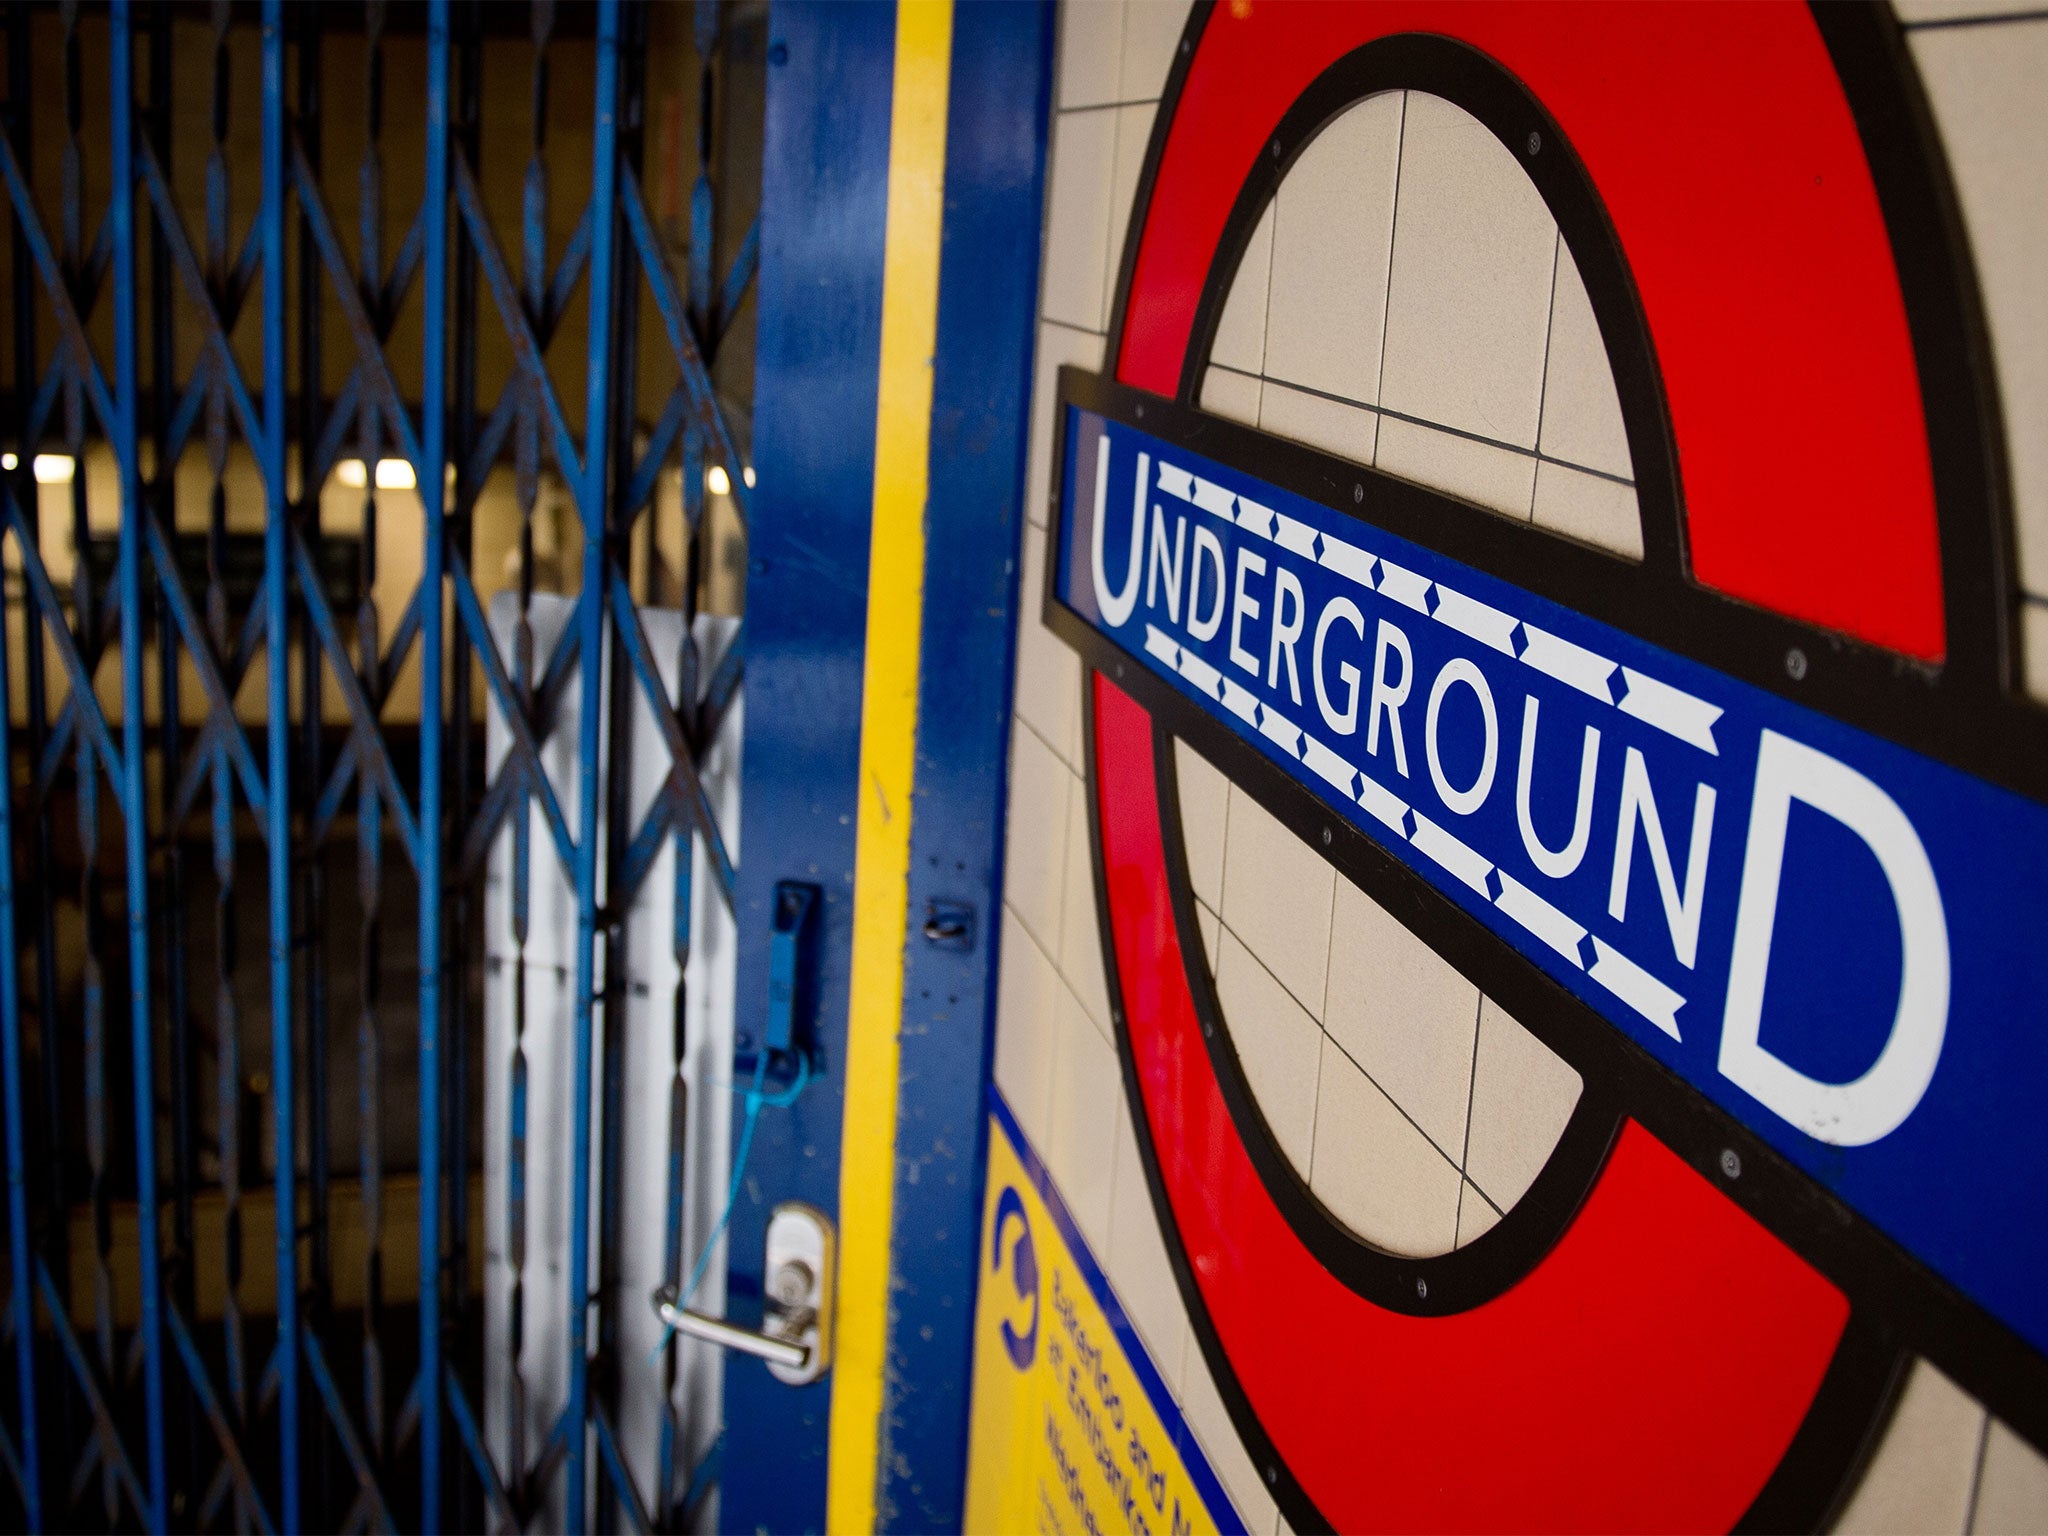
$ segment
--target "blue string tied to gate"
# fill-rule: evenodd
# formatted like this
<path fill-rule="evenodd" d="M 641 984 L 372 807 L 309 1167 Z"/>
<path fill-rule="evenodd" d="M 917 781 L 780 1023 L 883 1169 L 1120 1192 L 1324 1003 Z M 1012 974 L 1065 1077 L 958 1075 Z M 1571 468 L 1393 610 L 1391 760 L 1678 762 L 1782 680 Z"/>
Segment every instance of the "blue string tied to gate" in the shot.
<path fill-rule="evenodd" d="M 810 1083 L 811 1069 L 808 1052 L 797 1051 L 797 1075 L 789 1086 L 774 1093 L 766 1092 L 765 1077 L 769 1050 L 757 1051 L 752 1080 L 746 1091 L 742 1127 L 735 1151 L 727 1199 L 714 1227 L 705 1240 L 688 1280 L 674 1304 L 679 1308 L 687 1307 L 704 1279 L 713 1252 L 727 1228 L 741 1191 L 761 1108 L 786 1108 L 794 1104 Z M 675 1335 L 674 1324 L 665 1325 L 660 1339 L 649 1356 L 656 1360 Z"/>

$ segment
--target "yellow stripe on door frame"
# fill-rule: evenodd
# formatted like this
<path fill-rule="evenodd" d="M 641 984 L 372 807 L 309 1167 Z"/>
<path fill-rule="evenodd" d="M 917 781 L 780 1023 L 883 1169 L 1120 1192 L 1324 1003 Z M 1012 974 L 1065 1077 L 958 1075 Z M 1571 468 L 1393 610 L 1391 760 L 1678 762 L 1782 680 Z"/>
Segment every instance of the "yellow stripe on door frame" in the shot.
<path fill-rule="evenodd" d="M 875 1524 L 886 1359 L 901 1009 L 908 916 L 908 872 L 921 653 L 928 463 L 942 229 L 952 0 L 904 0 L 898 7 L 894 59 L 861 734 L 846 1076 L 840 1183 L 840 1264 L 829 1438 L 827 1529 L 842 1536 L 870 1532 Z"/>

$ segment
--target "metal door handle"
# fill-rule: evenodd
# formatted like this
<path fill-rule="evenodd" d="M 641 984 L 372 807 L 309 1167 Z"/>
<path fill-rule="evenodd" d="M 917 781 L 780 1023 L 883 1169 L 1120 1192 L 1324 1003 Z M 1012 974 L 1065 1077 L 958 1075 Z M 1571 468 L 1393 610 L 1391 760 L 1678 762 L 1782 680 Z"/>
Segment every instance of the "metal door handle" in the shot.
<path fill-rule="evenodd" d="M 810 1346 L 766 1333 L 747 1329 L 715 1317 L 676 1305 L 676 1287 L 669 1285 L 656 1290 L 652 1299 L 656 1311 L 664 1323 L 679 1333 L 752 1356 L 797 1372 L 804 1372 L 810 1364 Z"/>
<path fill-rule="evenodd" d="M 822 1211 L 801 1202 L 784 1202 L 773 1209 L 767 1229 L 763 1271 L 765 1277 L 764 1328 L 757 1331 L 681 1306 L 675 1285 L 662 1286 L 650 1300 L 664 1324 L 685 1335 L 762 1359 L 776 1378 L 794 1386 L 817 1381 L 831 1365 L 832 1313 L 836 1240 L 832 1222 Z"/>

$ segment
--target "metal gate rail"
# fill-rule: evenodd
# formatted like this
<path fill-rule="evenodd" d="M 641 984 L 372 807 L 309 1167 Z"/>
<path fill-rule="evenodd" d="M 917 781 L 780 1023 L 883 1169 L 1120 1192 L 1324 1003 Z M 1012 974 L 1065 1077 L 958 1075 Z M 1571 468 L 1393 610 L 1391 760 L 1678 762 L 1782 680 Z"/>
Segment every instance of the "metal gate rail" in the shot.
<path fill-rule="evenodd" d="M 672 1390 L 651 1491 L 637 1488 L 611 1429 L 620 1306 L 606 1261 L 618 1249 L 622 1060 L 601 1011 L 624 992 L 624 915 L 665 843 L 675 849 L 675 961 L 688 961 L 695 859 L 730 909 L 734 863 L 698 770 L 741 687 L 742 641 L 706 677 L 694 642 L 709 471 L 718 468 L 743 520 L 752 480 L 710 368 L 753 280 L 758 228 L 717 273 L 711 93 L 733 11 L 699 0 L 692 14 L 701 110 L 682 279 L 642 195 L 647 10 L 611 0 L 596 5 L 590 190 L 570 239 L 548 249 L 551 0 L 531 7 L 532 133 L 514 270 L 479 189 L 484 8 L 435 0 L 426 5 L 422 199 L 392 250 L 384 227 L 387 6 L 363 6 L 361 100 L 325 101 L 322 10 L 262 0 L 259 204 L 245 232 L 233 229 L 237 7 L 215 0 L 201 227 L 189 226 L 173 180 L 174 28 L 199 14 L 166 5 L 16 4 L 7 12 L 8 94 L 0 157 L 11 227 L 12 397 L 0 494 L 9 588 L 0 649 L 0 1108 L 4 1115 L 14 1416 L 0 1415 L 0 1459 L 26 1525 L 390 1529 L 416 1511 L 419 1528 L 531 1520 L 559 1475 L 570 1528 L 584 1524 L 592 1448 L 601 1458 L 600 1519 L 641 1530 L 681 1523 Z M 567 1317 L 567 1399 L 548 1443 L 499 1466 L 479 1429 L 470 1239 L 473 897 L 496 839 L 512 839 L 514 940 L 527 943 L 533 806 L 575 895 L 575 1112 Z M 417 1344 L 389 1329 L 385 1088 L 400 1042 L 389 1033 L 385 851 L 395 844 L 417 889 Z M 351 820 L 356 852 L 359 1307 L 337 1305 L 328 1080 L 331 986 L 320 942 L 335 900 L 320 854 Z M 632 541 L 670 467 L 681 467 L 678 688 L 669 690 L 638 613 Z M 580 589 L 569 633 L 535 675 L 535 504 L 551 464 L 581 524 Z M 488 473 L 510 460 L 520 523 L 515 644 L 501 655 L 472 566 L 475 510 Z M 378 487 L 389 464 L 422 502 L 418 579 L 392 624 L 378 600 Z M 260 885 L 270 1033 L 266 1092 L 240 1054 L 238 929 Z M 516 1044 L 508 1076 L 514 1395 L 522 1390 L 526 1058 Z M 363 111 L 354 251 L 341 238 L 323 157 L 322 115 Z M 321 495 L 347 462 L 365 475 L 352 598 L 321 525 Z M 624 780 L 636 690 L 658 723 L 668 780 L 636 826 Z M 57 219 L 40 196 L 31 125 L 52 35 L 61 59 Z M 243 453 L 261 486 L 260 580 L 239 592 L 231 505 Z M 589 315 L 580 424 L 547 362 L 580 285 Z M 580 675 L 574 804 L 563 804 L 542 763 L 567 684 Z M 513 737 L 504 764 L 482 779 L 471 666 Z M 67 465 L 71 573 L 53 568 L 42 483 Z M 276 1325 L 269 1328 L 242 1237 L 271 1210 Z M 80 1108 L 91 1254 L 72 1256 L 70 1129 Z M 54 881 L 75 860 L 82 960 L 73 1001 Z M 675 382 L 642 420 L 642 296 Z M 683 1103 L 671 1105 L 667 1253 L 681 1267 Z M 501 327 L 513 364 L 495 402 L 479 402 L 479 327 Z M 205 535 L 180 534 L 178 470 L 190 454 L 204 461 Z M 416 766 L 387 717 L 416 656 L 421 684 Z M 344 320 L 345 382 L 327 393 L 322 315 L 332 304 Z M 337 1375 L 342 1317 L 358 1311 L 356 1376 Z M 201 1268 L 219 1264 L 218 1324 L 201 1316 Z M 211 1135 L 197 1077 L 209 1037 L 216 1063 Z M 134 1321 L 125 1317 L 123 1222 L 134 1229 Z M 188 826 L 203 816 L 209 860 L 187 861 Z M 95 534 L 95 511 L 118 506 L 115 548 Z M 331 690 L 347 720 L 336 745 L 322 726 Z M 210 1031 L 189 1006 L 211 969 Z M 263 851 L 260 871 L 237 855 L 246 823 Z M 70 804 L 76 849 L 60 849 L 55 817 Z M 200 1234 L 201 1211 L 219 1211 L 218 1255 Z M 417 367 L 395 348 L 417 312 Z M 250 723 L 241 694 L 261 674 L 263 703 Z M 100 817 L 109 799 L 120 817 L 118 857 Z M 180 378 L 181 319 L 200 343 Z M 86 58 L 104 53 L 105 94 L 87 81 Z M 526 1019 L 524 966 L 515 991 L 515 1043 Z M 210 958 L 187 951 L 197 927 L 211 930 Z M 87 201 L 104 151 L 104 203 Z M 180 694 L 196 679 L 196 730 Z M 98 687 L 118 655 L 118 694 Z"/>

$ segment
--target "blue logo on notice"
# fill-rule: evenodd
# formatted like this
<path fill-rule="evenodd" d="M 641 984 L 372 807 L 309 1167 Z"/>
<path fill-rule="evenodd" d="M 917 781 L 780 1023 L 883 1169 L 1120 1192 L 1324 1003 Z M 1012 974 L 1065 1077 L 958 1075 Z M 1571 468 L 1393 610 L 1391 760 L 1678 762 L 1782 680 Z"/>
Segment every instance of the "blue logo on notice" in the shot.
<path fill-rule="evenodd" d="M 1004 1344 L 1011 1361 L 1020 1371 L 1029 1367 L 1034 1359 L 1040 1312 L 1038 1267 L 1029 1222 L 1021 1195 L 1014 1186 L 1006 1186 L 999 1197 L 992 1242 L 991 1270 L 1002 1270 L 1006 1231 L 1013 1220 L 1018 1231 L 1010 1253 L 1010 1279 L 1019 1301 L 1028 1301 L 1028 1322 L 1021 1332 L 1008 1317 L 1000 1323 Z"/>

